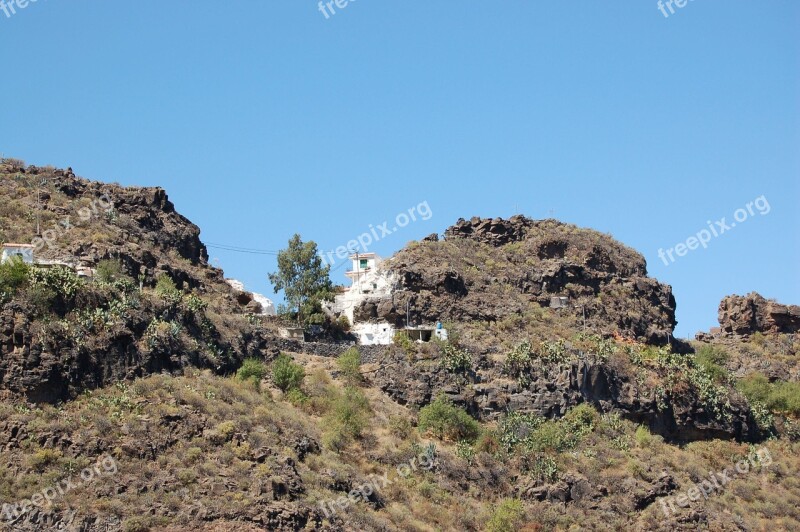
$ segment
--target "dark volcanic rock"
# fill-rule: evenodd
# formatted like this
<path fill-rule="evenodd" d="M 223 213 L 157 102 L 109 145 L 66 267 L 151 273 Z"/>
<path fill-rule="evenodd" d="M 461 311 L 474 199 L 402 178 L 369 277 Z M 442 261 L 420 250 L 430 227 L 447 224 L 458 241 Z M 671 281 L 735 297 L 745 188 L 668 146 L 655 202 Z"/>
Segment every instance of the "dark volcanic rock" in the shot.
<path fill-rule="evenodd" d="M 468 221 L 460 219 L 452 226 L 445 231 L 445 239 L 454 240 L 460 238 L 467 238 L 479 241 L 495 247 L 524 239 L 533 221 L 521 215 L 511 217 L 508 221 L 502 218 L 481 219 L 475 216 Z"/>
<path fill-rule="evenodd" d="M 619 333 L 652 343 L 665 344 L 675 327 L 675 301 L 670 287 L 648 277 L 644 258 L 637 252 L 620 244 L 607 235 L 551 220 L 533 220 L 520 215 L 507 220 L 501 218 L 461 220 L 446 230 L 444 242 L 427 240 L 404 249 L 386 263 L 386 268 L 397 276 L 402 290 L 360 314 L 371 319 L 382 319 L 398 325 L 405 325 L 406 306 L 409 302 L 412 323 L 434 323 L 438 321 L 496 321 L 530 312 L 533 304 L 548 308 L 553 296 L 567 297 L 570 303 L 561 312 L 584 316 L 594 330 L 607 334 Z M 377 306 L 377 317 L 372 308 Z"/>
<path fill-rule="evenodd" d="M 766 333 L 795 333 L 800 332 L 800 306 L 794 305 L 784 305 L 766 299 L 757 293 L 753 292 L 745 296 L 730 295 L 720 302 L 718 319 L 722 331 L 730 334 L 743 335 L 749 335 L 757 332 Z"/>
<path fill-rule="evenodd" d="M 438 364 L 432 364 L 427 360 L 413 361 L 400 349 L 387 349 L 382 352 L 381 364 L 369 365 L 367 373 L 371 381 L 401 405 L 425 406 L 439 394 L 444 394 L 477 418 L 487 421 L 497 420 L 508 411 L 530 413 L 549 418 L 560 418 L 579 403 L 590 403 L 603 412 L 616 412 L 625 418 L 644 425 L 671 441 L 690 441 L 714 438 L 758 441 L 762 436 L 746 402 L 740 397 L 732 397 L 726 417 L 716 418 L 693 389 L 667 395 L 661 405 L 653 393 L 613 368 L 590 356 L 563 364 L 538 367 L 530 373 L 528 383 L 523 386 L 518 381 L 505 378 L 486 362 L 486 357 L 474 357 L 471 365 L 484 369 L 464 374 L 453 374 Z"/>

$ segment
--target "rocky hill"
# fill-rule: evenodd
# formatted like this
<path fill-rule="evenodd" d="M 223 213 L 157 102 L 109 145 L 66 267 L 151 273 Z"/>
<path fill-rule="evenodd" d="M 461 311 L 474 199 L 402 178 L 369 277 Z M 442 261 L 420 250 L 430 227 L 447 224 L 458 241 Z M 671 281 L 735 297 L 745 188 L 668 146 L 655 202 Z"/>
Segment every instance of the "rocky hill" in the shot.
<path fill-rule="evenodd" d="M 221 373 L 234 371 L 246 356 L 259 354 L 272 336 L 245 317 L 254 308 L 251 296 L 226 284 L 222 270 L 209 266 L 207 251 L 199 237 L 200 229 L 177 212 L 162 188 L 129 188 L 89 181 L 75 176 L 71 170 L 26 166 L 7 158 L 0 166 L 0 241 L 35 244 L 35 259 L 65 263 L 70 267 L 53 266 L 39 287 L 30 286 L 12 299 L 6 298 L 0 317 L 0 388 L 38 402 L 53 402 L 74 397 L 81 391 L 152 373 L 181 371 L 186 366 L 210 368 Z M 102 283 L 87 282 L 74 274 L 73 269 L 96 269 L 101 264 L 116 270 Z"/>
<path fill-rule="evenodd" d="M 20 271 L 0 268 L 0 530 L 144 531 L 149 530 L 471 530 L 787 530 L 800 528 L 797 445 L 800 438 L 797 333 L 791 331 L 795 310 L 754 297 L 723 302 L 722 330 L 690 344 L 670 341 L 676 304 L 669 287 L 648 277 L 643 256 L 603 234 L 554 221 L 524 218 L 460 220 L 443 235 L 410 244 L 383 265 L 399 286 L 388 297 L 365 301 L 357 311 L 358 318 L 405 325 L 407 307 L 414 323 L 446 322 L 449 340 L 418 344 L 399 336 L 391 347 L 279 340 L 276 322 L 256 315 L 257 303 L 208 263 L 199 228 L 178 213 L 162 189 L 122 187 L 80 179 L 70 169 L 38 168 L 5 158 L 0 163 L 0 241 L 37 244 L 36 258 L 57 261 Z M 708 490 L 703 480 L 725 470 L 727 477 Z M 567 306 L 551 305 L 553 296 L 567 298 Z M 732 473 L 743 463 L 751 472 Z"/>
<path fill-rule="evenodd" d="M 669 287 L 647 276 L 646 263 L 642 255 L 601 233 L 552 220 L 533 220 L 519 215 L 507 220 L 501 218 L 461 220 L 444 232 L 444 242 L 433 237 L 402 250 L 388 264 L 388 269 L 399 277 L 404 294 L 396 294 L 393 301 L 382 302 L 377 309 L 377 317 L 396 322 L 405 318 L 405 299 L 410 298 L 412 320 L 425 323 L 440 321 L 480 321 L 496 322 L 550 307 L 552 296 L 569 297 L 569 308 L 561 312 L 570 314 L 583 325 L 584 315 L 587 327 L 604 334 L 616 333 L 652 344 L 666 344 L 675 326 L 675 300 Z"/>

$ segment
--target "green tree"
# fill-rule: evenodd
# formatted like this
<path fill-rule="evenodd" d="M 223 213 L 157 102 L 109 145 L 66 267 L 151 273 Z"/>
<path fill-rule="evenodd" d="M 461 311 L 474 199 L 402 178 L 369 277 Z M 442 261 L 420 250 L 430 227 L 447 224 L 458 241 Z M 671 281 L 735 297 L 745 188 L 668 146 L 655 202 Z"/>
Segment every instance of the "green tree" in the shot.
<path fill-rule="evenodd" d="M 289 246 L 278 253 L 278 272 L 268 274 L 269 278 L 274 287 L 276 293 L 283 289 L 288 305 L 289 312 L 305 323 L 321 323 L 325 320 L 321 307 L 323 301 L 332 300 L 334 288 L 329 276 L 330 266 L 323 266 L 321 258 L 318 254 L 316 242 L 311 241 L 304 243 L 299 235 L 295 234 L 289 241 Z"/>

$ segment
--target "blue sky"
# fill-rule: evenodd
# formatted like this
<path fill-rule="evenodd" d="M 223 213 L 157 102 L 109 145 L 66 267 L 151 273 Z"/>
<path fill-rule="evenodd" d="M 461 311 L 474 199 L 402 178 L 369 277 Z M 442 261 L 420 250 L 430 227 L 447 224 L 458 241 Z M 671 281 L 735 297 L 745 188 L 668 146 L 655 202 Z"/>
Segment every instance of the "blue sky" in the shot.
<path fill-rule="evenodd" d="M 715 326 L 718 302 L 726 294 L 755 291 L 788 303 L 800 303 L 798 230 L 800 226 L 800 3 L 793 0 L 697 0 L 665 19 L 654 1 L 600 2 L 584 0 L 487 2 L 358 0 L 326 19 L 312 0 L 128 2 L 38 0 L 8 18 L 0 11 L 5 90 L 0 107 L 0 152 L 37 165 L 71 166 L 79 176 L 129 185 L 157 185 L 166 189 L 179 211 L 201 226 L 203 241 L 268 250 L 280 249 L 295 231 L 328 251 L 426 200 L 433 214 L 386 237 L 371 249 L 387 256 L 414 239 L 443 230 L 461 217 L 524 215 L 555 218 L 604 231 L 645 254 L 650 274 L 672 285 L 678 302 L 678 336 Z M 666 266 L 657 251 L 675 246 L 725 216 L 729 225 L 736 211 L 763 194 L 771 207 L 767 215 L 758 214 Z M 251 289 L 273 295 L 266 274 L 275 269 L 274 257 L 209 249 L 212 259 Z"/>

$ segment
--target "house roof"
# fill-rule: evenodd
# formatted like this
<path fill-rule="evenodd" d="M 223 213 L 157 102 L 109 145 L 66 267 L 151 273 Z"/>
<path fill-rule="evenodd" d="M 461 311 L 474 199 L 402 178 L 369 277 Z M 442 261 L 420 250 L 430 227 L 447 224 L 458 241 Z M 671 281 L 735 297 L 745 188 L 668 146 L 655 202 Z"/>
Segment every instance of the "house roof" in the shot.
<path fill-rule="evenodd" d="M 34 248 L 34 246 L 30 244 L 10 243 L 4 243 L 2 248 L 12 248 L 10 247 L 19 248 Z"/>
<path fill-rule="evenodd" d="M 376 254 L 373 252 L 369 252 L 367 253 L 363 253 L 353 254 L 348 257 L 353 260 L 359 259 L 363 259 L 378 258 Z"/>

